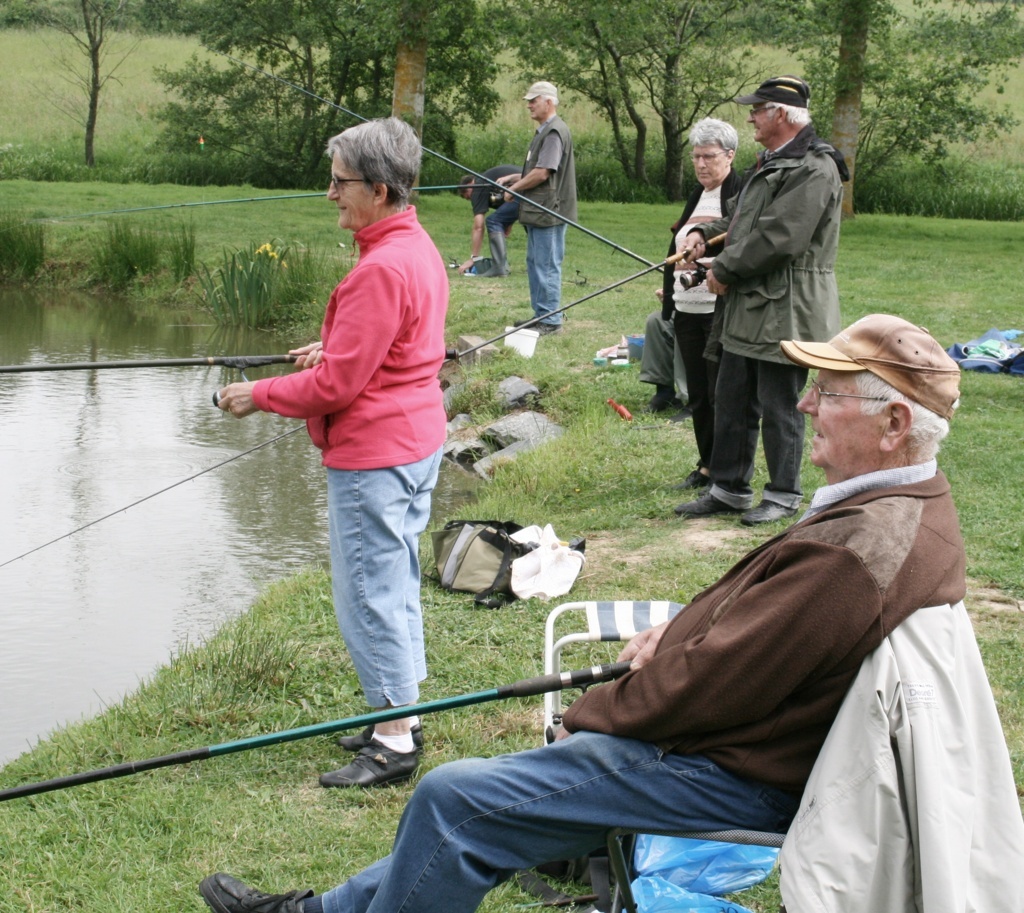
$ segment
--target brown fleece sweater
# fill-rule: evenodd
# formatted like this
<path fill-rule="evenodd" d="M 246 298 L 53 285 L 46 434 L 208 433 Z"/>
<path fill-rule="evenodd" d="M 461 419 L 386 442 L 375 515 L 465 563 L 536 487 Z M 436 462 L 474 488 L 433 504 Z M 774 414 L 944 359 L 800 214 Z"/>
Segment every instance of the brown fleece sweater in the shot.
<path fill-rule="evenodd" d="M 563 723 L 569 731 L 590 730 L 650 741 L 673 753 L 703 755 L 736 774 L 796 793 L 801 791 L 841 703 L 865 656 L 917 608 L 960 601 L 965 595 L 965 555 L 958 520 L 946 477 L 940 473 L 929 481 L 861 493 L 796 524 L 747 555 L 717 582 L 695 598 L 669 625 L 651 662 L 617 681 L 588 691 L 568 709 Z"/>

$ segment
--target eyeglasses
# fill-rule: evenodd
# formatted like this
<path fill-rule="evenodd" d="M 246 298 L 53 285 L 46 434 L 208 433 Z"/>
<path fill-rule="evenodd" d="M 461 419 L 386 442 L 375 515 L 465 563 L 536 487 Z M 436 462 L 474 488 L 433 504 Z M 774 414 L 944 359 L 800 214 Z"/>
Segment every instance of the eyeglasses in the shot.
<path fill-rule="evenodd" d="M 821 398 L 827 398 L 831 397 L 840 398 L 853 398 L 872 401 L 885 402 L 889 402 L 889 400 L 883 397 L 875 397 L 856 394 L 835 393 L 824 390 L 820 383 L 816 380 L 813 380 L 809 392 L 812 404 L 819 405 Z"/>
<path fill-rule="evenodd" d="M 769 111 L 776 110 L 778 106 L 771 104 L 767 104 L 759 107 L 753 107 L 751 110 L 751 117 L 757 116 L 759 114 Z"/>
<path fill-rule="evenodd" d="M 710 162 L 716 158 L 728 154 L 728 152 L 726 151 L 708 154 L 694 154 L 691 156 L 693 163 Z"/>
<path fill-rule="evenodd" d="M 339 178 L 332 175 L 330 178 L 330 182 L 336 190 L 340 190 L 340 185 L 351 182 L 364 183 L 366 179 L 362 178 Z"/>

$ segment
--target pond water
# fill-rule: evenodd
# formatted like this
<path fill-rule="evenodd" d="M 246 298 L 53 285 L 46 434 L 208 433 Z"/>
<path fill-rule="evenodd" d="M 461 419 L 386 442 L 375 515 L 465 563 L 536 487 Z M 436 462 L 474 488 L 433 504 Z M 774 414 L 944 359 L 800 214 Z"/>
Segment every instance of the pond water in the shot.
<path fill-rule="evenodd" d="M 307 566 L 328 563 L 325 484 L 317 450 L 310 443 L 301 422 L 259 413 L 240 422 L 213 408 L 212 392 L 240 376 L 237 370 L 217 367 L 161 368 L 0 373 L 0 763 L 13 758 L 56 727 L 94 713 L 136 687 L 185 643 L 199 641 L 225 620 L 244 612 L 267 584 Z M 11 365 L 284 353 L 292 342 L 269 334 L 178 323 L 171 317 L 138 314 L 126 305 L 73 295 L 0 290 L 0 365 Z M 439 517 L 469 496 L 465 472 L 446 467 L 435 494 L 434 516 Z M 290 370 L 288 365 L 249 369 L 250 380 Z"/>

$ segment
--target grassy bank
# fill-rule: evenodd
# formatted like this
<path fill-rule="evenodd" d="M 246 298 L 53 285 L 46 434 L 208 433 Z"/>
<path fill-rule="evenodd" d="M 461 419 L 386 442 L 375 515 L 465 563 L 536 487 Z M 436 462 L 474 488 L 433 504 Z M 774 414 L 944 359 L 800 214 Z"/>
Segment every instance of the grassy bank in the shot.
<path fill-rule="evenodd" d="M 358 794 L 318 788 L 315 775 L 343 761 L 331 738 L 318 738 L 7 803 L 0 818 L 0 912 L 203 911 L 195 884 L 208 872 L 225 869 L 270 890 L 331 887 L 385 852 L 411 786 Z M 502 469 L 464 514 L 552 524 L 561 536 L 586 535 L 588 560 L 572 598 L 666 598 L 684 602 L 776 529 L 746 529 L 726 520 L 680 522 L 670 510 L 681 497 L 669 488 L 691 469 L 697 456 L 691 429 L 639 414 L 651 392 L 631 369 L 599 370 L 590 363 L 595 350 L 642 329 L 657 283 L 650 275 L 571 309 L 565 334 L 543 339 L 529 361 L 505 349 L 483 366 L 462 369 L 458 406 L 480 420 L 499 413 L 493 397 L 497 381 L 515 372 L 541 388 L 543 409 L 566 428 L 564 437 Z M 272 587 L 255 608 L 206 644 L 185 650 L 136 693 L 101 716 L 60 732 L 0 771 L 1 787 L 362 713 L 356 678 L 335 626 L 325 573 L 312 571 Z M 1024 788 L 1024 661 L 1018 477 L 1024 407 L 1020 378 L 969 374 L 963 377 L 963 404 L 939 461 L 951 479 L 967 542 L 971 608 L 1012 754 L 1017 782 Z M 1021 328 L 1019 262 L 1024 226 L 862 216 L 843 227 L 839 268 L 844 323 L 876 310 L 897 313 L 929 327 L 944 345 L 971 339 L 990 327 Z M 543 620 L 550 607 L 533 599 L 496 611 L 474 609 L 469 596 L 447 594 L 428 583 L 424 588 L 430 673 L 424 701 L 482 689 L 539 672 Z M 209 206 L 192 210 L 200 258 L 272 238 L 330 248 L 343 270 L 352 250 L 323 199 Z M 427 720 L 425 765 L 538 745 L 540 701 L 507 701 L 439 714 Z M 504 280 L 452 279 L 448 343 L 467 333 L 489 338 L 528 312 L 522 234 L 516 231 L 509 245 L 515 274 Z M 183 188 L 8 182 L 3 186 L 35 218 L 187 201 Z M 652 261 L 660 260 L 677 207 L 592 204 L 581 207 L 581 223 Z M 563 298 L 566 304 L 641 269 L 644 265 L 581 233 L 570 231 Z M 446 259 L 464 259 L 470 241 L 468 204 L 445 194 L 420 198 L 420 215 Z M 52 268 L 69 277 L 89 268 L 90 239 L 105 231 L 106 216 L 53 223 Z M 487 898 L 484 913 L 510 913 L 528 899 L 506 886 Z M 741 902 L 763 913 L 777 909 L 777 892 L 771 883 Z M 163 210 L 138 214 L 159 229 L 181 219 L 181 212 Z M 633 423 L 621 421 L 604 402 L 612 396 L 637 414 Z M 805 461 L 804 486 L 808 492 L 824 482 L 819 471 Z M 221 188 L 222 200 L 249 195 L 241 188 Z M 159 307 L 155 297 L 130 306 Z M 433 517 L 434 529 L 452 517 Z M 754 487 L 765 482 L 762 463 Z"/>

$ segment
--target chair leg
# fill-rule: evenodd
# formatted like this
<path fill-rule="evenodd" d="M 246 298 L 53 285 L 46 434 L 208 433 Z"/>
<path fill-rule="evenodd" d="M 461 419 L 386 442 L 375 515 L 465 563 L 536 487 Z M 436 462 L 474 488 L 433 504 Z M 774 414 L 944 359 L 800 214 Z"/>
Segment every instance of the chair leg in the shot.
<path fill-rule="evenodd" d="M 631 854 L 635 839 L 635 834 L 618 832 L 612 829 L 607 839 L 609 866 L 613 876 L 614 886 L 610 913 L 620 913 L 624 910 L 628 913 L 637 913 L 636 903 L 631 891 L 629 865 L 628 859 Z"/>

